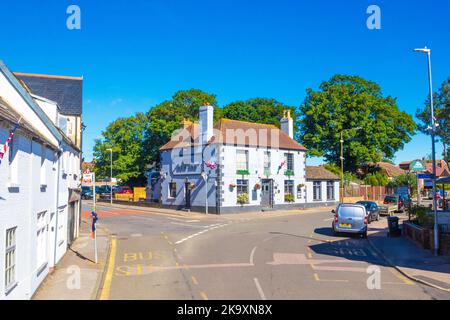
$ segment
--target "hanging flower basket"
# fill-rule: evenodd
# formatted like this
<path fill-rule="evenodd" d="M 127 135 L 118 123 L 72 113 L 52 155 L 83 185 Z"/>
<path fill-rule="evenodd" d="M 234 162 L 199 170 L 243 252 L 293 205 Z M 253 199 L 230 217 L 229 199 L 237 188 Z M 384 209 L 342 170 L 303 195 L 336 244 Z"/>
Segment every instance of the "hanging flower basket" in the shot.
<path fill-rule="evenodd" d="M 234 184 L 230 184 L 229 187 L 231 189 L 233 189 L 237 187 L 238 186 Z"/>
<path fill-rule="evenodd" d="M 188 188 L 190 189 L 188 190 L 192 190 L 196 188 L 196 185 L 194 184 L 189 184 Z"/>
<path fill-rule="evenodd" d="M 237 175 L 248 175 L 250 174 L 249 170 L 237 170 Z"/>
<path fill-rule="evenodd" d="M 261 189 L 261 185 L 262 184 L 256 183 L 254 187 L 255 190 L 257 190 Z"/>
<path fill-rule="evenodd" d="M 306 186 L 303 184 L 298 184 L 297 189 L 297 190 L 302 191 L 300 190 Z"/>
<path fill-rule="evenodd" d="M 294 171 L 290 170 L 286 170 L 285 172 L 285 176 L 291 177 L 295 175 Z"/>

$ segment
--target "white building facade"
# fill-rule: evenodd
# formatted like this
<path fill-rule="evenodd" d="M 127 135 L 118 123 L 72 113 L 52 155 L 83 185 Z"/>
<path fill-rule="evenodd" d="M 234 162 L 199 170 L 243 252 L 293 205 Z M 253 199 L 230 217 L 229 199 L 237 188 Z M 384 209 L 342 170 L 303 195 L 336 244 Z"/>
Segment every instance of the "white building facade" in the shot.
<path fill-rule="evenodd" d="M 14 127 L 18 125 L 11 143 L 0 164 L 0 299 L 31 299 L 33 294 L 48 274 L 50 269 L 54 267 L 66 252 L 69 244 L 78 236 L 81 204 L 78 191 L 80 184 L 80 150 L 73 144 L 60 127 L 58 119 L 58 107 L 56 103 L 30 94 L 4 64 L 0 61 L 0 147 L 3 151 L 3 146 Z"/>
<path fill-rule="evenodd" d="M 311 201 L 308 197 L 306 170 L 306 149 L 293 139 L 293 120 L 287 111 L 281 121 L 281 130 L 274 126 L 223 119 L 213 127 L 213 106 L 200 107 L 200 124 L 184 123 L 183 129 L 175 133 L 171 141 L 161 148 L 161 201 L 163 206 L 172 208 L 206 212 L 206 206 L 209 213 L 228 213 L 248 211 L 267 211 L 279 209 L 289 209 L 328 204 L 334 204 L 339 197 L 328 202 Z M 340 192 L 338 188 L 332 192 Z"/>

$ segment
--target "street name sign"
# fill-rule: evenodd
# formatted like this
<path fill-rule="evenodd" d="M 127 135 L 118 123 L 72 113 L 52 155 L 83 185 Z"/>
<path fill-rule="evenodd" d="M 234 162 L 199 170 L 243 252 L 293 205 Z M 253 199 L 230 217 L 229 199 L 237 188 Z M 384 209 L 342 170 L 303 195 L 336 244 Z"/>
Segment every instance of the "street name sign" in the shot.
<path fill-rule="evenodd" d="M 433 179 L 433 174 L 418 174 L 417 177 L 418 179 L 422 180 Z"/>

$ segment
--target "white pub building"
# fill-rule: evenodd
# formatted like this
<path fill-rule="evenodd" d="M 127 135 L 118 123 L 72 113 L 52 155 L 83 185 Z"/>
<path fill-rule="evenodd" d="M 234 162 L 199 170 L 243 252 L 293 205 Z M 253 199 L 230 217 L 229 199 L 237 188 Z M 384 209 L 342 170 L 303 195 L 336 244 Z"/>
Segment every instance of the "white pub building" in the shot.
<path fill-rule="evenodd" d="M 321 167 L 307 170 L 306 163 L 306 148 L 296 142 L 293 138 L 294 133 L 293 122 L 289 111 L 285 111 L 284 116 L 281 120 L 281 130 L 275 126 L 224 119 L 213 125 L 213 106 L 206 105 L 200 108 L 200 118 L 198 124 L 185 121 L 182 129 L 174 133 L 172 139 L 161 148 L 161 168 L 159 184 L 162 206 L 171 208 L 213 213 L 228 213 L 248 211 L 266 211 L 280 209 L 289 209 L 328 205 L 335 205 L 339 198 L 339 178 Z M 311 177 L 307 177 L 307 172 L 314 173 Z"/>

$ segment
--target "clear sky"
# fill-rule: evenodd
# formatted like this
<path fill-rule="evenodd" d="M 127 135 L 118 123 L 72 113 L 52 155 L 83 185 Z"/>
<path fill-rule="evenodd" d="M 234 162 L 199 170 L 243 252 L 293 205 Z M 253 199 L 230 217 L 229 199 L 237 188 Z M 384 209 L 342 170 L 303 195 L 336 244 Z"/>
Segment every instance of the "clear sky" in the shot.
<path fill-rule="evenodd" d="M 344 1 L 304 0 L 251 1 L 241 0 L 179 0 L 135 0 L 131 1 L 79 0 L 3 1 L 0 16 L 0 58 L 14 71 L 22 72 L 84 76 L 84 121 L 87 126 L 84 138 L 85 160 L 91 160 L 93 141 L 109 123 L 118 117 L 130 115 L 138 111 L 147 111 L 151 106 L 170 98 L 176 90 L 195 88 L 216 94 L 221 106 L 235 100 L 261 96 L 275 99 L 291 105 L 301 105 L 307 88 L 317 88 L 320 83 L 337 73 L 359 75 L 380 84 L 385 95 L 397 96 L 400 109 L 412 114 L 422 105 L 428 94 L 426 55 L 411 52 L 413 48 L 428 45 L 432 50 L 434 86 L 438 87 L 450 73 L 450 0 L 417 1 L 397 0 L 348 0 Z M 397 153 L 395 162 L 426 156 L 431 153 L 430 138 L 419 134 L 405 148 Z M 66 26 L 67 6 L 77 4 L 81 10 L 81 30 L 68 30 Z M 367 9 L 373 3 L 381 8 L 381 30 L 369 30 L 366 25 Z M 437 150 L 440 156 L 442 148 L 439 144 Z M 309 162 L 315 164 L 321 160 L 316 159 Z"/>

